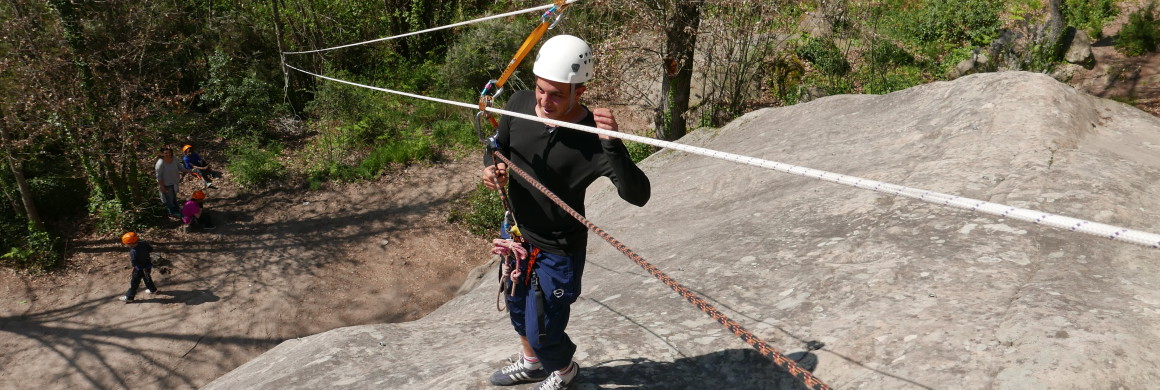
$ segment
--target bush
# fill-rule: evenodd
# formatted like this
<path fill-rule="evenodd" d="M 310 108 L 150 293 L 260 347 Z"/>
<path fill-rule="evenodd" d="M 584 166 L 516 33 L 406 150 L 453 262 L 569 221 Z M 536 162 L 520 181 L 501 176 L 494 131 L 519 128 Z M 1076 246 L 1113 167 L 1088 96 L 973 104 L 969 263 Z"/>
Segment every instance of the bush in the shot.
<path fill-rule="evenodd" d="M 811 63 L 820 71 L 827 74 L 839 76 L 848 73 L 850 69 L 850 65 L 842 51 L 836 46 L 832 40 L 824 39 L 817 39 L 809 37 L 805 37 L 799 46 L 796 48 L 795 53 L 799 57 Z"/>
<path fill-rule="evenodd" d="M 95 224 L 94 228 L 99 233 L 108 233 L 120 231 L 131 224 L 133 217 L 128 213 L 120 202 L 116 199 L 105 199 L 94 192 L 88 202 L 89 212 L 92 216 Z"/>
<path fill-rule="evenodd" d="M 379 145 L 368 154 L 359 165 L 358 172 L 362 179 L 371 179 L 379 176 L 382 172 L 383 168 L 392 163 L 404 164 L 419 161 L 431 161 L 435 155 L 431 137 L 425 135 L 419 132 L 414 132 L 408 137 Z"/>
<path fill-rule="evenodd" d="M 0 256 L 0 264 L 15 269 L 38 275 L 46 273 L 59 264 L 60 256 L 55 249 L 56 239 L 47 232 L 39 231 L 28 231 L 24 242 L 11 247 L 8 252 Z"/>
<path fill-rule="evenodd" d="M 924 79 L 921 69 L 913 66 L 905 66 L 882 72 L 872 71 L 866 77 L 866 83 L 862 86 L 865 92 L 871 94 L 884 94 L 909 88 L 923 83 Z"/>
<path fill-rule="evenodd" d="M 1115 48 L 1126 55 L 1131 56 L 1137 56 L 1156 51 L 1157 46 L 1160 42 L 1160 25 L 1155 16 L 1156 2 L 1150 2 L 1148 6 L 1129 15 L 1129 20 L 1123 27 L 1115 43 Z"/>
<path fill-rule="evenodd" d="M 998 15 L 1002 10 L 1002 1 L 996 0 L 924 0 L 920 5 L 903 18 L 908 21 L 904 28 L 908 35 L 920 42 L 933 42 L 938 41 L 951 43 L 968 42 L 974 45 L 986 46 L 998 35 L 1002 22 Z"/>
<path fill-rule="evenodd" d="M 483 237 L 497 236 L 502 222 L 505 211 L 499 197 L 498 192 L 487 188 L 481 183 L 448 213 L 447 222 L 458 223 L 465 225 L 469 232 L 475 235 Z"/>
<path fill-rule="evenodd" d="M 877 67 L 881 67 L 911 65 L 915 63 L 915 57 L 889 40 L 879 39 L 874 42 L 869 51 L 870 64 Z"/>
<path fill-rule="evenodd" d="M 1115 0 L 1063 0 L 1061 4 L 1061 12 L 1066 24 L 1085 31 L 1093 38 L 1098 38 L 1102 37 L 1102 30 L 1105 23 L 1111 20 L 1117 15 L 1119 11 Z"/>
<path fill-rule="evenodd" d="M 244 187 L 261 187 L 274 182 L 285 173 L 286 169 L 278 158 L 280 154 L 280 145 L 276 143 L 271 143 L 264 147 L 256 138 L 248 138 L 230 147 L 227 152 L 230 157 L 227 169 L 233 174 L 234 181 Z"/>
<path fill-rule="evenodd" d="M 535 26 L 535 21 L 521 17 L 514 22 L 498 22 L 478 24 L 458 36 L 448 51 L 440 73 L 448 76 L 441 78 L 444 87 L 450 97 L 477 100 L 482 87 L 490 80 L 499 78 L 531 28 Z M 536 55 L 533 51 L 523 61 L 517 71 L 505 86 L 508 96 L 513 88 L 528 89 L 528 84 L 519 78 L 522 74 L 530 76 L 531 64 Z"/>
<path fill-rule="evenodd" d="M 634 163 L 638 163 L 649 156 L 656 152 L 653 146 L 647 144 L 631 141 L 623 141 L 629 153 L 631 159 Z"/>
<path fill-rule="evenodd" d="M 270 93 L 273 87 L 268 83 L 260 79 L 252 71 L 247 75 L 242 75 L 233 69 L 230 58 L 223 51 L 219 50 L 209 57 L 209 78 L 202 85 L 203 90 L 202 99 L 213 106 L 210 111 L 212 117 L 226 127 L 228 135 L 237 136 L 251 136 L 264 134 L 267 121 L 275 116 L 277 110 L 270 107 L 277 107 L 271 104 Z"/>

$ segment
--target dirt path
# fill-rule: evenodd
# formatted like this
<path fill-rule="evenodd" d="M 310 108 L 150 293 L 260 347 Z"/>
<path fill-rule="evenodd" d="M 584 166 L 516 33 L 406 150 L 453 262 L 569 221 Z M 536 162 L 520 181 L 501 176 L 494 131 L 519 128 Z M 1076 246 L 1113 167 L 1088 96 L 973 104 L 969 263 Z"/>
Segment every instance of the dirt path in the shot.
<path fill-rule="evenodd" d="M 224 179 L 222 189 L 210 190 L 208 209 L 214 211 L 219 228 L 211 232 L 178 233 L 176 223 L 143 232 L 142 239 L 153 243 L 163 259 L 153 273 L 160 293 L 151 296 L 142 292 L 134 304 L 116 301 L 129 285 L 128 255 L 111 236 L 70 242 L 76 252 L 67 271 L 49 278 L 27 279 L 5 274 L 0 279 L 0 389 L 127 388 L 198 388 L 285 340 L 350 325 L 406 321 L 420 318 L 452 297 L 469 270 L 487 261 L 485 242 L 446 222 L 447 202 L 474 188 L 477 178 L 475 158 L 461 162 L 429 167 L 417 167 L 373 183 L 350 184 L 323 191 L 293 193 L 272 191 L 256 194 L 241 193 Z"/>

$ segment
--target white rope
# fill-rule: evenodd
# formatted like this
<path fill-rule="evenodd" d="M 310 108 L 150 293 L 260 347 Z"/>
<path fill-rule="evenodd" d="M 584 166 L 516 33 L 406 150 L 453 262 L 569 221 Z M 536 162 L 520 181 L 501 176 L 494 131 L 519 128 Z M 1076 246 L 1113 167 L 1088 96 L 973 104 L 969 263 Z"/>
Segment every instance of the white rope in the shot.
<path fill-rule="evenodd" d="M 1130 243 L 1160 250 L 1160 235 L 1151 233 L 1028 209 L 1010 206 L 851 176 L 724 152 L 587 126 L 488 107 L 486 111 L 562 127 L 638 142 L 650 145 L 774 170 L 893 195 L 907 197 L 931 203 L 999 216 L 1107 238 L 1112 240 Z M 287 65 L 291 68 L 323 79 L 384 92 L 472 109 L 478 109 L 478 105 L 447 100 L 365 85 L 320 75 Z"/>
<path fill-rule="evenodd" d="M 515 15 L 549 9 L 555 6 L 552 4 L 530 8 L 476 19 L 428 29 L 424 30 L 411 32 L 399 35 L 381 38 L 355 43 L 321 49 L 304 51 L 288 52 L 282 53 L 288 55 L 313 53 L 333 50 L 362 45 L 383 41 L 396 39 L 456 27 L 484 21 L 502 18 Z M 567 0 L 565 4 L 571 4 L 580 0 Z"/>

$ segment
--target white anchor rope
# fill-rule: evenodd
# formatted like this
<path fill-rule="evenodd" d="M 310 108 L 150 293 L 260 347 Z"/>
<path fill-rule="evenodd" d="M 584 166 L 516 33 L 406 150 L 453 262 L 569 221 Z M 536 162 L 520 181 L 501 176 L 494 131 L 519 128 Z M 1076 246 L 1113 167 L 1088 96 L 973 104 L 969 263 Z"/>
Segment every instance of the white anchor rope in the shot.
<path fill-rule="evenodd" d="M 926 202 L 1004 217 L 1107 238 L 1112 240 L 1135 244 L 1160 250 L 1160 235 L 1151 233 L 1023 208 L 1011 206 L 851 176 L 709 149 L 608 130 L 487 107 L 489 112 L 540 122 L 550 125 L 578 130 L 690 153 L 764 168 L 898 196 L 903 196 Z M 327 80 L 394 94 L 478 110 L 478 105 L 447 100 L 365 85 L 320 75 L 287 65 L 292 69 Z"/>
<path fill-rule="evenodd" d="M 287 55 L 313 53 L 333 50 L 400 38 L 466 25 L 515 15 L 549 9 L 555 5 L 550 4 L 548 5 L 540 6 L 496 15 L 488 16 L 476 19 L 423 30 L 406 33 L 398 35 L 332 47 L 321 49 L 302 51 L 282 52 Z M 567 0 L 565 4 L 571 4 L 580 0 Z"/>

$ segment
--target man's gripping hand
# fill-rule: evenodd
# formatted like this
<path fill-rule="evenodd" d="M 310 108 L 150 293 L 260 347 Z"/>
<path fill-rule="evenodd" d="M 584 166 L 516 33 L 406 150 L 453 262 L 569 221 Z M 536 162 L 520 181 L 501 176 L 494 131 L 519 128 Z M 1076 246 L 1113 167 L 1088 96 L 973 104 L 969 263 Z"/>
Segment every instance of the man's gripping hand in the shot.
<path fill-rule="evenodd" d="M 619 131 L 617 123 L 614 116 L 610 110 L 606 108 L 594 108 L 592 112 L 596 123 L 596 127 L 600 129 L 615 131 Z M 614 137 L 603 135 L 599 135 L 599 139 L 607 140 L 614 139 Z"/>
<path fill-rule="evenodd" d="M 506 185 L 508 179 L 506 165 L 505 163 L 499 163 L 494 165 L 489 165 L 485 167 L 482 174 L 483 183 L 488 189 L 497 190 Z"/>

